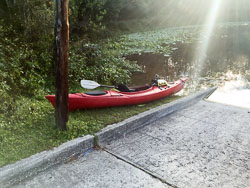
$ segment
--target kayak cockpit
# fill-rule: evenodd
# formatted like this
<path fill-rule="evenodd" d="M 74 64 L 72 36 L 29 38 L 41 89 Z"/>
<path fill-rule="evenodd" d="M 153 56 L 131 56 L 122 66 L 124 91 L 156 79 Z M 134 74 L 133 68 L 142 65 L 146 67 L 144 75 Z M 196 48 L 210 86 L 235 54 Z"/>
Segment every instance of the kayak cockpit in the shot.
<path fill-rule="evenodd" d="M 83 94 L 96 96 L 102 95 L 105 95 L 106 93 L 106 91 L 100 90 L 96 90 L 92 91 L 88 91 Z"/>
<path fill-rule="evenodd" d="M 120 91 L 121 92 L 136 92 L 146 90 L 153 86 L 150 86 L 149 84 L 137 86 L 131 87 L 130 88 L 123 84 L 119 84 L 116 89 Z"/>
<path fill-rule="evenodd" d="M 146 85 L 132 87 L 130 88 L 123 84 L 118 85 L 115 89 L 115 91 L 122 92 L 134 92 L 143 91 L 148 89 L 152 86 Z M 96 90 L 92 91 L 88 91 L 83 94 L 94 96 L 98 96 L 107 94 L 107 91 L 99 90 Z"/>

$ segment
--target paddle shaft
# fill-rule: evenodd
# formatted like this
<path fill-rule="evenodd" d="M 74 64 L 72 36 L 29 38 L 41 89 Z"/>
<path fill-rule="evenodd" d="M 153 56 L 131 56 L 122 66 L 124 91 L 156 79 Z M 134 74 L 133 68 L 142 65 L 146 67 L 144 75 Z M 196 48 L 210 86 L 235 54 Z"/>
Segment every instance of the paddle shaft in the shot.
<path fill-rule="evenodd" d="M 101 87 L 114 88 L 116 87 L 114 86 L 102 85 L 99 86 Z"/>

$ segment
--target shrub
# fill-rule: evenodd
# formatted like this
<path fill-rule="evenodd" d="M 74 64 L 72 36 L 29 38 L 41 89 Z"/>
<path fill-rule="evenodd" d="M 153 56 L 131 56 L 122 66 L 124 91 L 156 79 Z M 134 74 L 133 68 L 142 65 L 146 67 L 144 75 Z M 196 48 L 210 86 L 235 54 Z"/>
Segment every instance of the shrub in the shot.
<path fill-rule="evenodd" d="M 0 26 L 0 80 L 3 84 L 1 87 L 2 92 L 6 92 L 13 97 L 16 97 L 22 95 L 30 96 L 35 95 L 40 92 L 41 88 L 43 88 L 46 80 L 45 78 L 51 74 L 51 54 L 46 50 L 40 52 L 33 49 L 30 45 L 23 42 L 17 37 L 19 36 L 8 37 L 10 30 L 14 33 L 16 32 L 10 27 L 6 28 L 7 27 Z"/>
<path fill-rule="evenodd" d="M 73 48 L 70 52 L 70 75 L 69 73 L 70 82 L 73 86 L 74 83 L 79 83 L 79 80 L 84 79 L 88 79 L 97 81 L 101 83 L 111 84 L 124 83 L 129 83 L 132 72 L 139 71 L 141 70 L 139 66 L 134 62 L 130 62 L 123 57 L 118 50 L 113 51 L 105 47 L 98 44 L 91 44 L 89 43 L 84 45 Z"/>

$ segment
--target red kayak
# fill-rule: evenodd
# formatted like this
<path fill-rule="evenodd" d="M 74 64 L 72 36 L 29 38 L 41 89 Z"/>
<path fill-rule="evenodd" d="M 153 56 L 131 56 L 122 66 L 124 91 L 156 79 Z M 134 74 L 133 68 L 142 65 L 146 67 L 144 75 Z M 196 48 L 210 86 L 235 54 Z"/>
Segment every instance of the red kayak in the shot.
<path fill-rule="evenodd" d="M 69 94 L 69 111 L 80 109 L 100 108 L 107 107 L 121 106 L 138 104 L 145 103 L 160 99 L 178 92 L 183 88 L 188 79 L 185 78 L 166 85 L 160 87 L 156 85 L 150 86 L 142 86 L 131 88 L 130 87 L 130 91 L 124 92 L 112 89 L 103 91 L 92 91 L 83 93 L 79 93 Z M 55 95 L 47 95 L 46 97 L 53 105 L 55 108 Z"/>

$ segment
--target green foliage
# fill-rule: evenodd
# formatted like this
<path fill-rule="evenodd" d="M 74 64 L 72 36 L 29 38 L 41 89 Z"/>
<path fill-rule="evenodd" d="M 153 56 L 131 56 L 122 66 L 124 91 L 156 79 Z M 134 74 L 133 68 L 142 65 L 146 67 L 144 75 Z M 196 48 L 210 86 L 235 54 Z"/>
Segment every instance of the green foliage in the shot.
<path fill-rule="evenodd" d="M 0 7 L 0 11 L 4 12 L 3 20 L 5 25 L 9 26 L 9 25 L 13 26 L 13 29 L 17 31 L 19 35 L 23 36 L 23 38 L 19 38 L 28 42 L 35 42 L 37 43 L 36 47 L 39 47 L 39 41 L 45 40 L 53 34 L 53 2 L 50 0 L 16 0 L 14 1 L 10 0 L 6 0 Z"/>
<path fill-rule="evenodd" d="M 89 43 L 83 45 L 79 47 L 72 48 L 70 52 L 70 72 L 69 76 L 71 85 L 75 83 L 79 84 L 79 80 L 84 79 L 88 79 L 97 81 L 101 83 L 110 83 L 114 84 L 119 83 L 129 83 L 132 72 L 140 71 L 140 67 L 134 62 L 130 62 L 123 57 L 119 50 L 113 51 L 106 47 L 98 44 L 93 44 Z"/>
<path fill-rule="evenodd" d="M 185 29 L 178 28 L 174 29 L 166 29 L 155 31 L 144 32 L 128 34 L 129 35 L 123 35 L 119 37 L 111 39 L 103 40 L 101 45 L 111 51 L 119 51 L 122 56 L 131 55 L 131 54 L 152 53 L 159 53 L 165 55 L 169 55 L 171 54 L 173 50 L 171 47 L 174 44 L 179 42 L 184 43 L 190 42 L 194 37 L 196 34 L 195 28 L 187 28 Z"/>
<path fill-rule="evenodd" d="M 45 84 L 45 80 L 44 78 L 48 76 L 51 71 L 51 54 L 46 50 L 40 52 L 35 50 L 29 45 L 17 37 L 15 37 L 15 31 L 12 27 L 6 27 L 0 26 L 0 80 L 3 85 L 1 86 L 1 90 L 6 92 L 9 96 L 16 97 L 20 95 L 34 95 L 38 93 Z M 12 38 L 7 37 L 10 30 L 14 34 Z"/>
<path fill-rule="evenodd" d="M 38 0 L 31 1 L 27 0 L 6 0 L 0 4 L 0 14 L 3 18 L 0 22 L 0 80 L 8 86 L 7 90 L 5 86 L 4 91 L 11 97 L 15 98 L 21 95 L 31 96 L 33 95 L 37 95 L 43 87 L 51 88 L 51 81 L 50 81 L 54 71 L 52 62 L 53 48 L 53 2 L 49 0 L 42 1 Z"/>
<path fill-rule="evenodd" d="M 91 39 L 96 38 L 100 38 L 100 34 L 101 36 L 104 29 L 105 31 L 105 26 L 102 22 L 104 17 L 107 13 L 105 7 L 104 9 L 105 0 L 70 0 L 69 3 L 70 11 L 70 15 L 69 17 L 71 26 L 70 29 L 73 34 L 74 35 Z"/>

